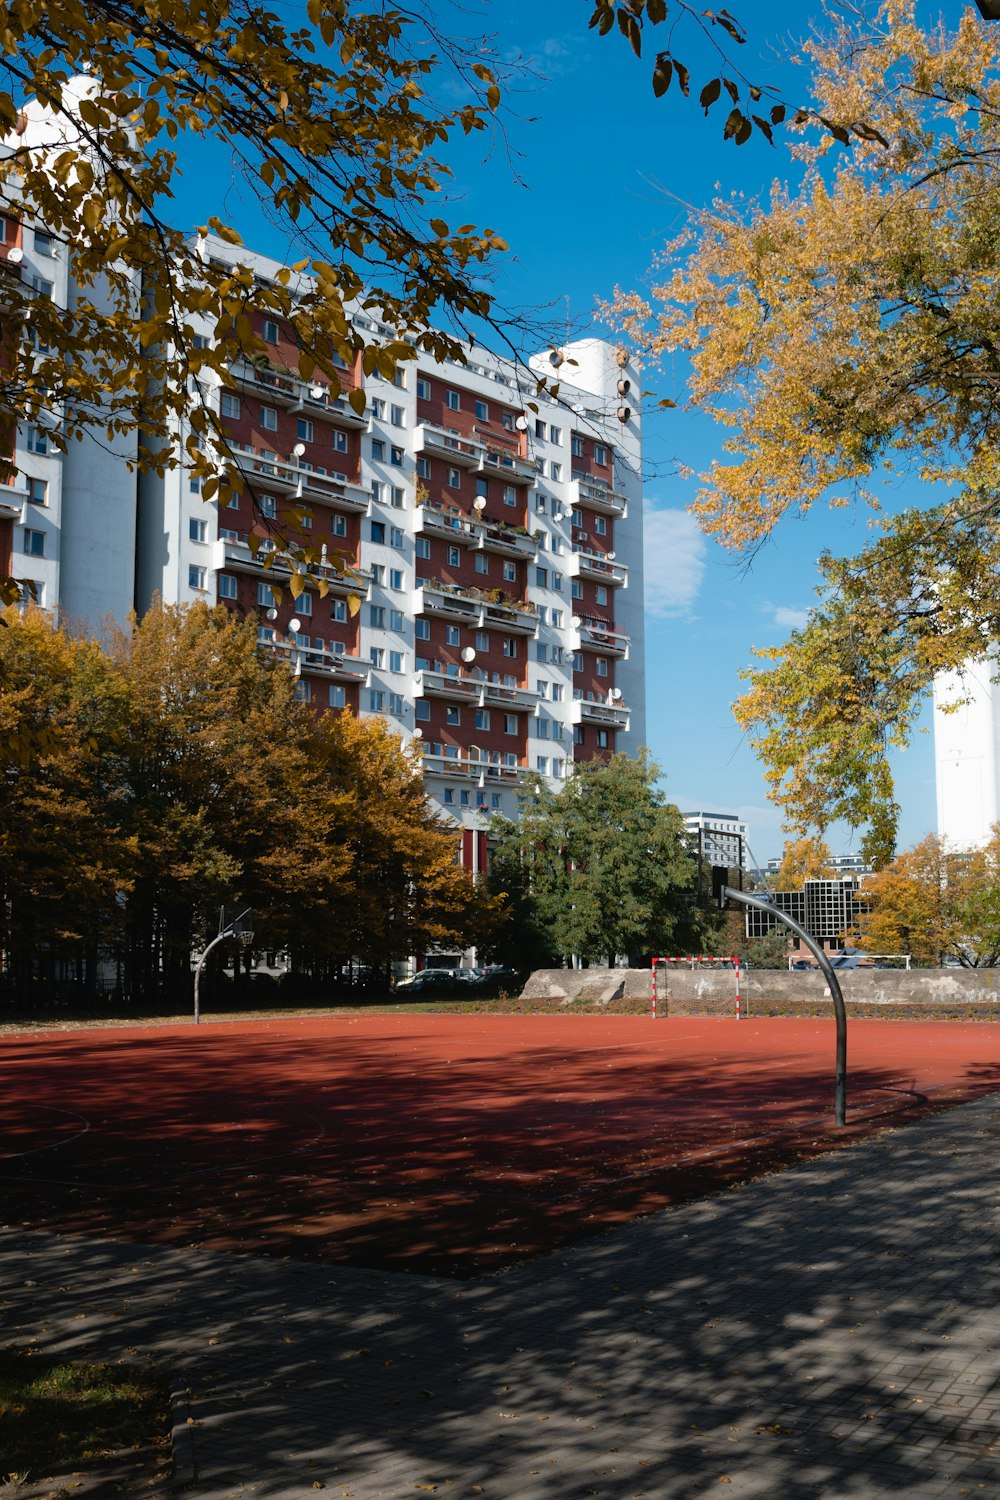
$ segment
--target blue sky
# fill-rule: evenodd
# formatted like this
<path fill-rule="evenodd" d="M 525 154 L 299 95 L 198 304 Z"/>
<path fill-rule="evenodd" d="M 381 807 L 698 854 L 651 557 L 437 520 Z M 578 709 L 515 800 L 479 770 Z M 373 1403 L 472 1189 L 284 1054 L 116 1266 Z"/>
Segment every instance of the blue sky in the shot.
<path fill-rule="evenodd" d="M 738 188 L 752 198 L 795 170 L 784 150 L 755 137 L 740 149 L 721 141 L 722 111 L 705 118 L 696 102 L 670 94 L 657 102 L 650 88 L 651 61 L 635 59 L 621 36 L 600 39 L 587 28 L 588 0 L 504 0 L 500 3 L 434 1 L 440 20 L 468 35 L 494 32 L 499 53 L 531 59 L 536 77 L 514 97 L 507 142 L 461 141 L 444 153 L 456 172 L 452 192 L 461 202 L 460 221 L 487 223 L 506 238 L 512 250 L 498 265 L 492 289 L 502 305 L 566 304 L 576 332 L 604 333 L 594 305 L 619 285 L 642 290 L 656 249 L 684 226 L 687 209 Z M 647 478 L 647 720 L 649 745 L 664 771 L 667 794 L 682 807 L 740 812 L 750 822 L 753 853 L 759 861 L 781 853 L 780 813 L 767 803 L 760 767 L 730 711 L 752 649 L 781 642 L 814 600 L 817 555 L 825 548 L 848 555 L 868 539 L 866 515 L 822 510 L 787 524 L 747 568 L 700 535 L 685 511 L 697 484 L 681 470 L 701 471 L 720 448 L 721 434 L 705 419 L 652 409 L 644 418 Z M 738 60 L 755 81 L 784 88 L 790 100 L 808 95 L 804 74 L 787 60 L 821 7 L 811 3 L 737 3 L 730 7 L 751 32 Z M 924 732 L 896 763 L 904 847 L 935 827 L 932 737 Z M 287 254 L 236 191 L 220 209 L 218 173 L 191 171 L 176 208 L 192 223 L 222 212 L 256 248 Z M 692 35 L 686 59 L 696 88 L 716 71 L 707 48 Z M 649 372 L 646 384 L 671 397 L 681 395 L 671 371 Z M 847 829 L 830 835 L 836 853 L 853 848 Z M 952 19 L 959 14 L 958 0 L 947 0 Z"/>

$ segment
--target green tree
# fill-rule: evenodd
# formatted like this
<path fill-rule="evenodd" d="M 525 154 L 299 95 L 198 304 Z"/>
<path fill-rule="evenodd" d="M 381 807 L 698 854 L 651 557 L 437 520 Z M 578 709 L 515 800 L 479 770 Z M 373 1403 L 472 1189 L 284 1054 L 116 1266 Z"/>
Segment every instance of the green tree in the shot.
<path fill-rule="evenodd" d="M 622 754 L 576 766 L 570 779 L 555 793 L 537 777 L 525 789 L 518 824 L 495 818 L 491 825 L 499 871 L 516 870 L 515 901 L 526 919 L 529 941 L 534 944 L 546 933 L 552 953 L 611 963 L 622 954 L 676 951 L 676 944 L 700 949 L 702 925 L 695 908 L 696 867 L 685 842 L 683 818 L 656 787 L 658 769 L 644 751 L 636 760 Z"/>
<path fill-rule="evenodd" d="M 695 507 L 706 529 L 732 548 L 752 552 L 785 517 L 817 505 L 869 504 L 879 537 L 854 560 L 822 559 L 821 604 L 784 647 L 766 652 L 737 711 L 764 759 L 772 793 L 797 831 L 822 830 L 838 817 L 867 830 L 864 853 L 879 864 L 892 853 L 897 817 L 888 752 L 906 742 L 921 698 L 940 669 L 958 667 L 1000 640 L 995 580 L 1000 559 L 1000 447 L 996 395 L 1000 374 L 996 300 L 1000 203 L 995 161 L 1000 145 L 1000 28 L 982 25 L 968 9 L 954 34 L 917 27 L 912 0 L 888 0 L 872 21 L 855 12 L 826 39 L 808 42 L 817 116 L 837 122 L 864 120 L 871 133 L 834 161 L 835 137 L 801 126 L 795 188 L 777 184 L 768 203 L 717 202 L 664 254 L 653 299 L 621 294 L 618 319 L 650 355 L 683 350 L 691 357 L 690 403 L 725 427 L 727 456 L 711 466 Z M 882 511 L 881 490 L 904 476 L 923 501 L 888 519 Z"/>

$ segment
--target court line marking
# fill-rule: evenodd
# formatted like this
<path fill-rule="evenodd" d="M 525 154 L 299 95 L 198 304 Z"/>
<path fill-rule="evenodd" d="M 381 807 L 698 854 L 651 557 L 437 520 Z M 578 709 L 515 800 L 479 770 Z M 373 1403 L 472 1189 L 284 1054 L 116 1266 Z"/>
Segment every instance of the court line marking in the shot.
<path fill-rule="evenodd" d="M 83 1128 L 79 1130 L 73 1135 L 41 1146 L 37 1146 L 20 1152 L 9 1152 L 0 1154 L 0 1161 L 15 1160 L 67 1145 L 87 1134 L 92 1128 L 92 1123 L 88 1118 L 77 1113 L 57 1106 L 35 1104 L 34 1108 L 47 1110 L 79 1121 Z"/>

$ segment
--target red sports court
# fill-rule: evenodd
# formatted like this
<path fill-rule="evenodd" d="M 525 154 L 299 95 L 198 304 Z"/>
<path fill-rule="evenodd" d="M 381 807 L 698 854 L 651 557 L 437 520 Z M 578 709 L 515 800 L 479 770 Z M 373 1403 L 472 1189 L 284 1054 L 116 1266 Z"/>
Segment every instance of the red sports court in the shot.
<path fill-rule="evenodd" d="M 0 1107 L 3 1220 L 57 1230 L 464 1276 L 480 1274 L 839 1143 L 1000 1087 L 1000 1024 L 853 1021 L 849 1028 L 848 1131 L 833 1127 L 833 1019 L 649 1019 L 642 1017 L 366 1014 L 362 1015 L 24 1033 L 5 1038 L 6 1082 Z"/>

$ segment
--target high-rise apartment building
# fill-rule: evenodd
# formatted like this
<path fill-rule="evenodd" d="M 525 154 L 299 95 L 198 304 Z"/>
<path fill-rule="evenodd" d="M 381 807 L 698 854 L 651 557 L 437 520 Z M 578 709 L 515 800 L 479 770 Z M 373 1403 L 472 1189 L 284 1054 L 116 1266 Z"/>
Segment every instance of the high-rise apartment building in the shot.
<path fill-rule="evenodd" d="M 485 859 L 482 813 L 515 813 L 518 785 L 529 770 L 559 781 L 577 760 L 638 748 L 644 741 L 641 425 L 630 395 L 637 379 L 612 345 L 594 338 L 573 343 L 554 356 L 540 355 L 524 368 L 475 348 L 465 364 L 418 359 L 398 366 L 393 380 L 361 376 L 360 361 L 341 372 L 342 393 L 334 397 L 323 379 L 301 379 L 292 326 L 264 318 L 256 330 L 270 354 L 234 367 L 232 387 L 207 386 L 247 482 L 243 493 L 220 510 L 185 468 L 136 476 L 126 453 L 86 442 L 54 455 L 43 431 L 17 431 L 17 482 L 4 498 L 11 571 L 37 580 L 42 603 L 92 627 L 161 596 L 166 603 L 217 602 L 258 621 L 260 641 L 295 673 L 300 697 L 319 710 L 383 716 L 421 746 L 428 793 L 466 829 L 464 860 L 476 870 Z M 7 222 L 0 263 L 6 274 L 39 276 L 39 294 L 72 298 L 57 245 L 27 227 Z M 289 572 L 264 567 L 277 518 L 305 543 L 318 547 L 328 593 L 274 594 Z M 264 257 L 209 237 L 199 252 L 272 279 L 281 267 Z M 535 390 L 541 373 L 559 380 L 557 397 Z M 345 399 L 362 384 L 367 398 L 363 417 Z M 381 333 L 370 311 L 355 314 L 363 332 Z"/>
<path fill-rule="evenodd" d="M 989 839 L 993 825 L 1000 819 L 1000 688 L 994 678 L 998 664 L 995 656 L 969 663 L 963 673 L 942 673 L 934 683 L 934 728 L 937 828 L 940 836 L 959 849 L 981 848 Z M 959 703 L 956 709 L 945 713 L 944 705 Z"/>

